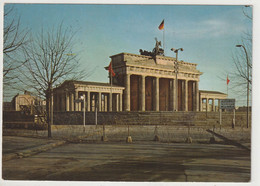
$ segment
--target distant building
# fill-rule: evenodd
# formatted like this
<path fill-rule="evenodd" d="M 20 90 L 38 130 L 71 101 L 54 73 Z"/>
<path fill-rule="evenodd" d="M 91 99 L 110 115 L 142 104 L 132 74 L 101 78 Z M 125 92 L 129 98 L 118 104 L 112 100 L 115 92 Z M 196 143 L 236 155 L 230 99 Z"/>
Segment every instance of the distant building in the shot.
<path fill-rule="evenodd" d="M 220 99 L 227 99 L 227 94 L 225 94 L 221 92 L 216 91 L 212 91 L 200 90 L 200 111 L 219 111 Z"/>
<path fill-rule="evenodd" d="M 72 81 L 74 80 L 68 81 L 67 79 L 62 85 L 58 87 L 53 90 L 54 94 L 53 96 L 54 102 L 54 111 L 83 111 L 83 103 L 81 99 L 80 101 L 81 96 L 85 96 L 86 111 L 95 111 L 96 108 L 99 111 L 122 111 L 123 97 L 123 93 L 124 87 L 116 85 L 112 85 L 112 86 L 108 83 L 89 82 L 83 81 Z"/>
<path fill-rule="evenodd" d="M 45 108 L 46 102 L 39 98 L 35 96 L 31 95 L 31 93 L 27 91 L 26 90 L 24 94 L 18 94 L 15 96 L 14 97 L 11 102 L 13 109 L 13 110 L 18 111 L 23 111 L 32 114 L 37 110 L 39 112 L 43 111 Z"/>

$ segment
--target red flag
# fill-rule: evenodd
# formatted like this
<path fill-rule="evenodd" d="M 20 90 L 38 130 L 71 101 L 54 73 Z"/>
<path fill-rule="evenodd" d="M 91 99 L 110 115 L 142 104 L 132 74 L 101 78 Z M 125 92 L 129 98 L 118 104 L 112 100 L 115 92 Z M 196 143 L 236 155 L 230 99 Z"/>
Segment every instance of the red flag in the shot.
<path fill-rule="evenodd" d="M 228 79 L 228 75 L 227 77 L 227 86 L 229 84 L 230 80 Z"/>
<path fill-rule="evenodd" d="M 164 19 L 159 26 L 159 28 L 158 26 L 159 30 L 163 30 L 164 28 Z"/>
<path fill-rule="evenodd" d="M 111 73 L 114 78 L 115 74 L 112 68 L 112 62 L 110 62 L 108 69 L 109 73 Z"/>

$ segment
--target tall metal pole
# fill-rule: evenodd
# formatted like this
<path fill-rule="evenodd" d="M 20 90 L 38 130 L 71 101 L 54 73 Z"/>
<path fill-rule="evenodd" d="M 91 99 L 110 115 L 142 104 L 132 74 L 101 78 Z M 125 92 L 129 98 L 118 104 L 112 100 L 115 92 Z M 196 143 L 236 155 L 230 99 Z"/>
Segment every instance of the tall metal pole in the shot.
<path fill-rule="evenodd" d="M 50 68 L 51 66 L 50 73 L 51 73 L 50 76 L 50 86 L 48 91 L 51 91 L 47 94 L 49 94 L 49 97 L 48 98 L 50 103 L 49 104 L 49 109 L 48 113 L 49 111 L 48 126 L 48 138 L 51 138 L 52 137 L 51 132 L 51 127 L 53 124 L 53 96 L 52 81 L 52 77 L 53 71 L 52 66 L 52 62 L 51 60 L 51 64 Z"/>
<path fill-rule="evenodd" d="M 247 128 L 249 128 L 249 66 L 248 55 L 246 50 L 244 46 L 242 45 L 243 48 L 246 54 L 247 64 L 247 79 L 248 77 L 247 82 Z"/>
<path fill-rule="evenodd" d="M 83 123 L 84 129 L 83 129 L 85 133 L 85 113 L 86 103 L 85 98 L 85 94 L 84 94 L 80 97 L 80 101 L 81 99 L 83 103 L 83 111 L 82 109 L 83 113 Z"/>
<path fill-rule="evenodd" d="M 97 108 L 98 110 L 97 105 L 99 104 L 98 101 L 95 101 L 95 124 L 97 128 Z"/>
<path fill-rule="evenodd" d="M 163 49 L 165 52 L 165 27 L 163 30 Z"/>
<path fill-rule="evenodd" d="M 236 45 L 236 47 L 241 47 L 243 48 L 246 55 L 247 65 L 247 128 L 249 128 L 249 63 L 248 54 L 245 47 L 242 45 Z"/>
<path fill-rule="evenodd" d="M 111 98 L 110 104 L 112 105 L 109 105 L 110 109 L 110 111 L 113 111 L 113 99 L 112 90 L 112 86 L 113 82 L 111 81 L 113 81 L 112 74 L 113 67 L 112 66 L 112 60 L 110 63 L 110 97 L 111 95 L 110 100 Z"/>
<path fill-rule="evenodd" d="M 176 56 L 175 70 L 176 78 L 176 111 L 178 111 L 178 51 L 177 49 Z"/>
<path fill-rule="evenodd" d="M 174 51 L 176 54 L 175 68 L 176 82 L 176 93 L 175 91 L 176 95 L 176 104 L 175 102 L 176 106 L 175 104 L 176 108 L 176 111 L 178 111 L 178 67 L 179 69 L 178 64 L 178 52 L 179 50 L 183 51 L 183 48 L 176 49 L 172 48 L 171 47 L 171 51 Z"/>
<path fill-rule="evenodd" d="M 83 105 L 84 109 L 83 107 L 83 118 L 84 132 L 85 130 L 85 114 L 86 104 L 85 93 L 83 96 L 83 103 L 84 101 Z"/>
<path fill-rule="evenodd" d="M 227 85 L 227 97 L 228 95 L 228 83 Z"/>

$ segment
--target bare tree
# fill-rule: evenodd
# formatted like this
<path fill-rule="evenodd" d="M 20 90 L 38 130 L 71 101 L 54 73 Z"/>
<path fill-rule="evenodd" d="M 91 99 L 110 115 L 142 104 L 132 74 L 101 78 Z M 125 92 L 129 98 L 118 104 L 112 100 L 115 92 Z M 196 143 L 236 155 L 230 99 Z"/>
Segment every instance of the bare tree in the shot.
<path fill-rule="evenodd" d="M 79 70 L 79 63 L 77 58 L 77 54 L 72 53 L 73 48 L 75 44 L 74 38 L 75 34 L 73 32 L 63 28 L 63 24 L 60 24 L 58 27 L 46 30 L 42 29 L 40 33 L 34 36 L 36 37 L 31 36 L 31 42 L 24 49 L 24 56 L 27 61 L 20 70 L 22 75 L 20 79 L 26 89 L 31 89 L 39 95 L 46 99 L 46 111 L 47 115 L 46 118 L 48 125 L 48 137 L 51 137 L 51 118 L 52 108 L 51 106 L 53 94 L 53 88 L 61 83 L 66 79 L 78 79 L 84 76 L 83 70 Z"/>
<path fill-rule="evenodd" d="M 232 57 L 233 61 L 233 70 L 228 74 L 230 74 L 230 78 L 232 82 L 231 86 L 231 90 L 235 91 L 236 94 L 240 96 L 244 96 L 246 94 L 247 90 L 247 83 L 249 83 L 249 89 L 251 93 L 252 75 L 252 32 L 253 31 L 249 30 L 245 32 L 244 32 L 240 43 L 236 43 L 239 45 L 244 45 L 245 49 L 242 47 L 236 48 L 236 52 L 234 53 Z M 252 16 L 247 10 L 248 6 L 244 6 L 242 10 L 244 15 L 250 21 L 252 21 Z M 248 75 L 247 70 L 249 70 L 249 74 Z"/>
<path fill-rule="evenodd" d="M 232 72 L 230 72 L 230 76 L 232 80 L 232 89 L 239 93 L 241 95 L 245 95 L 245 94 L 247 90 L 247 82 L 249 82 L 249 89 L 251 93 L 252 75 L 252 62 L 251 43 L 249 42 L 241 41 L 242 45 L 246 48 L 247 55 L 246 56 L 244 49 L 242 48 L 236 50 L 239 50 L 236 54 L 232 56 L 234 68 Z M 247 68 L 249 68 L 249 76 L 247 73 Z M 248 60 L 247 58 L 248 55 Z M 248 65 L 247 63 L 248 61 Z"/>
<path fill-rule="evenodd" d="M 5 6 L 4 17 L 4 29 L 3 48 L 3 52 L 4 56 L 3 61 L 3 78 L 4 88 L 5 92 L 9 90 L 10 87 L 13 87 L 16 82 L 17 74 L 17 69 L 23 65 L 26 61 L 27 60 L 21 60 L 22 47 L 26 45 L 28 42 L 28 30 L 26 29 L 21 29 L 20 22 L 20 18 L 17 18 L 14 11 L 13 7 L 7 6 Z"/>

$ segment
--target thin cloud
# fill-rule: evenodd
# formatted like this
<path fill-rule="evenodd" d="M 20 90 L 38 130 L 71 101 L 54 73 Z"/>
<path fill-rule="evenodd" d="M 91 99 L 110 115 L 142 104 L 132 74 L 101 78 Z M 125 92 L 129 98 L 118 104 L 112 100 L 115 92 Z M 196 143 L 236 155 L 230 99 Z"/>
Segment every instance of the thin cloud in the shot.
<path fill-rule="evenodd" d="M 239 35 L 246 30 L 245 26 L 236 22 L 230 22 L 225 20 L 215 19 L 210 19 L 199 22 L 186 24 L 184 27 L 176 31 L 172 30 L 172 32 L 175 32 L 179 37 L 184 38 L 197 38 L 195 39 L 201 38 L 199 39 L 206 38 L 210 38 L 225 37 L 230 36 Z"/>

